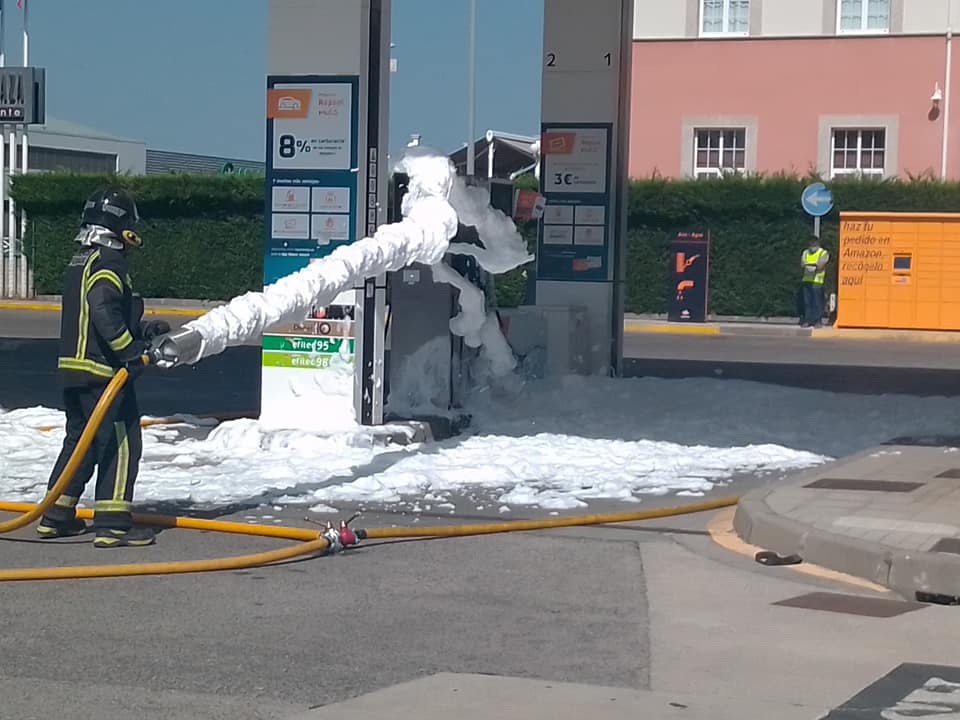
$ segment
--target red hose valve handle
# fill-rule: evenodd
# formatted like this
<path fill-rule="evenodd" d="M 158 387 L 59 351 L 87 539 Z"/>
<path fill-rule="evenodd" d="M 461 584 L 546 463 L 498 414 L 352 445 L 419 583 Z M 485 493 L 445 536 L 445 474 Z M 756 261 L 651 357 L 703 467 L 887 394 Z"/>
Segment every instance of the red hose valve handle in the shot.
<path fill-rule="evenodd" d="M 341 521 L 339 532 L 340 543 L 345 547 L 356 545 L 359 543 L 358 537 L 349 527 L 345 521 Z"/>

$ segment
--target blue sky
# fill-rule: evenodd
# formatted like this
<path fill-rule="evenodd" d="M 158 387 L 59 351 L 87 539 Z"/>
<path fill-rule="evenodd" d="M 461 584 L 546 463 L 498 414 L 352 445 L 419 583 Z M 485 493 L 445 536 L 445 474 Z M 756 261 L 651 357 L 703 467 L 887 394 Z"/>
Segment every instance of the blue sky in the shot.
<path fill-rule="evenodd" d="M 263 159 L 267 0 L 29 0 L 30 64 L 47 68 L 47 110 L 50 115 L 147 142 L 148 147 L 254 159 Z M 468 0 L 393 0 L 392 38 L 400 71 L 391 76 L 391 149 L 394 154 L 414 131 L 422 134 L 425 143 L 449 152 L 466 142 L 467 104 L 466 85 Z M 535 134 L 539 120 L 543 0 L 478 0 L 477 134 L 489 128 Z M 21 64 L 20 15 L 15 0 L 6 0 L 8 64 Z"/>

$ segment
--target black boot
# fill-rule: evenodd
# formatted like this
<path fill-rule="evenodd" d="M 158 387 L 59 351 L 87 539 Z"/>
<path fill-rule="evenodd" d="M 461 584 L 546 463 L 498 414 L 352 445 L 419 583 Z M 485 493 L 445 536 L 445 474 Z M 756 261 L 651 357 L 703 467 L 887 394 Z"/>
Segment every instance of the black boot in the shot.
<path fill-rule="evenodd" d="M 137 547 L 148 546 L 154 544 L 156 540 L 156 532 L 152 528 L 142 527 L 132 527 L 125 530 L 110 528 L 97 528 L 93 547 L 100 548 Z"/>
<path fill-rule="evenodd" d="M 85 533 L 89 530 L 87 524 L 82 520 L 75 517 L 66 519 L 56 518 L 51 518 L 45 514 L 41 520 L 36 530 L 39 536 L 44 539 L 48 539 L 77 536 Z"/>

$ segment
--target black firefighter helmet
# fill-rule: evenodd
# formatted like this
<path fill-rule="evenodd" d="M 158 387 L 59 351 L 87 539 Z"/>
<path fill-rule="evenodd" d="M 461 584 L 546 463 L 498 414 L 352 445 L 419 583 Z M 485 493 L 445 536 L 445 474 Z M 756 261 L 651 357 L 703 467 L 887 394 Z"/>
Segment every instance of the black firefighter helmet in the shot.
<path fill-rule="evenodd" d="M 122 189 L 114 188 L 99 190 L 90 196 L 84 204 L 81 219 L 81 226 L 94 225 L 104 227 L 112 232 L 128 246 L 138 247 L 142 246 L 142 238 L 133 230 L 140 219 L 137 206 L 131 194 Z"/>

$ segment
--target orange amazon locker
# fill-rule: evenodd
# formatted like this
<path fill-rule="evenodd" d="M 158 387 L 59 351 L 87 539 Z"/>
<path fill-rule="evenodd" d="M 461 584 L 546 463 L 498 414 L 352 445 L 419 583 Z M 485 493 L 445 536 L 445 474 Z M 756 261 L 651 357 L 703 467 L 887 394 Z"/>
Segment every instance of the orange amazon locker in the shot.
<path fill-rule="evenodd" d="M 837 264 L 838 280 L 837 326 L 849 328 L 875 328 L 941 330 L 960 330 L 960 213 L 889 213 L 843 212 L 840 216 L 840 237 Z"/>

